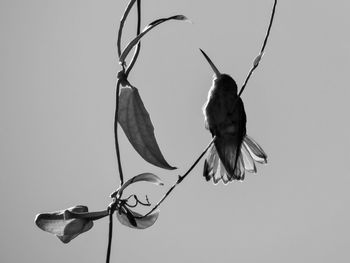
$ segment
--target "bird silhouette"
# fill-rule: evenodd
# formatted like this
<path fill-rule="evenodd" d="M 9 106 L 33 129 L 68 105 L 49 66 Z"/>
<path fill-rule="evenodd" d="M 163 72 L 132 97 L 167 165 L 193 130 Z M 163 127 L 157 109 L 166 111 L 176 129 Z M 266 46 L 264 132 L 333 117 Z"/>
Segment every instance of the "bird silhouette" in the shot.
<path fill-rule="evenodd" d="M 244 181 L 245 172 L 257 173 L 255 162 L 262 163 L 267 163 L 267 155 L 259 145 L 250 137 L 246 133 L 246 115 L 242 99 L 237 94 L 237 85 L 233 78 L 227 74 L 221 74 L 211 60 L 201 48 L 200 50 L 206 59 L 215 73 L 211 87 L 209 91 L 207 101 L 203 107 L 203 111 L 205 119 L 205 126 L 215 138 L 214 144 L 208 150 L 204 166 L 203 175 L 207 181 L 213 180 L 216 185 L 221 179 L 225 185 L 234 180 Z"/>

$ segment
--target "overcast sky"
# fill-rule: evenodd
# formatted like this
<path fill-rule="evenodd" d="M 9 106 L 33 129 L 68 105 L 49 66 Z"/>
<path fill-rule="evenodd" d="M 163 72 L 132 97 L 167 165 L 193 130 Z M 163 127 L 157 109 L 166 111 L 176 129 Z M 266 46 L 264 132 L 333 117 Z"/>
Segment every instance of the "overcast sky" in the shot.
<path fill-rule="evenodd" d="M 126 228 L 115 221 L 112 262 L 238 262 L 242 263 L 349 262 L 350 231 L 349 188 L 349 94 L 350 36 L 349 1 L 310 0 L 306 1 L 279 1 L 276 16 L 264 57 L 242 96 L 247 114 L 247 133 L 260 143 L 269 156 L 268 166 L 258 166 L 258 175 L 247 175 L 244 182 L 213 186 L 202 178 L 203 161 L 163 204 L 159 218 L 154 227 L 141 231 Z M 116 73 L 120 70 L 116 54 L 116 36 L 119 20 L 128 1 L 95 1 L 1 0 L 0 6 L 0 142 L 1 262 L 104 262 L 107 245 L 108 219 L 97 221 L 93 229 L 64 246 L 57 238 L 35 227 L 34 218 L 37 213 L 62 209 L 81 204 L 92 210 L 104 210 L 110 202 L 109 195 L 119 184 L 114 146 L 113 127 Z M 210 133 L 205 129 L 201 110 L 214 75 L 197 48 L 203 48 L 221 71 L 230 74 L 240 86 L 260 49 L 268 23 L 273 1 L 262 0 L 208 1 L 193 0 L 163 1 L 149 0 L 142 2 L 142 22 L 144 26 L 155 19 L 176 14 L 185 14 L 194 24 L 173 21 L 162 25 L 144 38 L 139 59 L 129 79 L 137 88 L 151 116 L 160 148 L 169 163 L 178 167 L 175 171 L 162 170 L 147 163 L 139 157 L 120 129 L 122 160 L 126 178 L 145 172 L 154 172 L 166 182 L 164 187 L 140 184 L 134 189 L 150 196 L 154 203 L 177 178 L 178 174 L 184 173 L 210 141 Z M 134 10 L 126 24 L 123 45 L 135 35 L 136 18 Z"/>

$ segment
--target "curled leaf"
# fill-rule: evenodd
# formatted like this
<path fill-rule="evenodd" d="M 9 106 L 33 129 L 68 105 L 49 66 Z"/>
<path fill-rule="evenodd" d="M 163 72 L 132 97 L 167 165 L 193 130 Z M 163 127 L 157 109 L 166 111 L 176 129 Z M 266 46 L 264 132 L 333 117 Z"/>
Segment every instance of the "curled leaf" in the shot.
<path fill-rule="evenodd" d="M 133 177 L 124 183 L 119 190 L 119 191 L 123 191 L 127 186 L 136 182 L 144 181 L 153 183 L 159 185 L 163 185 L 163 183 L 159 177 L 151 173 L 143 173 Z"/>
<path fill-rule="evenodd" d="M 37 214 L 35 221 L 36 225 L 41 229 L 52 234 L 56 235 L 63 243 L 67 243 L 79 235 L 89 230 L 93 227 L 93 221 L 88 219 L 82 218 L 72 218 L 70 212 L 79 213 L 88 213 L 88 207 L 79 205 L 65 210 L 62 210 L 49 213 Z"/>
<path fill-rule="evenodd" d="M 140 214 L 134 211 L 128 210 L 128 214 L 126 213 L 121 210 L 116 213 L 117 217 L 121 224 L 122 224 L 131 228 L 142 229 L 148 228 L 149 227 L 153 225 L 158 218 L 159 214 L 159 210 L 157 210 L 153 213 L 149 215 L 144 217 Z M 130 217 L 131 215 L 133 218 L 132 220 Z M 136 225 L 133 225 L 135 221 Z"/>
<path fill-rule="evenodd" d="M 177 15 L 166 18 L 158 19 L 152 22 L 147 26 L 145 27 L 143 31 L 130 42 L 123 51 L 119 59 L 120 64 L 121 63 L 124 63 L 127 56 L 132 49 L 140 40 L 145 34 L 158 25 L 164 22 L 171 20 L 180 20 L 184 21 L 188 20 L 185 16 L 181 15 Z"/>
<path fill-rule="evenodd" d="M 169 165 L 161 153 L 154 134 L 154 129 L 149 115 L 142 101 L 137 88 L 128 86 L 122 88 L 119 97 L 120 105 L 119 103 L 118 117 L 118 121 L 120 124 L 130 142 L 143 159 L 152 164 L 161 168 L 172 170 L 176 168 Z"/>

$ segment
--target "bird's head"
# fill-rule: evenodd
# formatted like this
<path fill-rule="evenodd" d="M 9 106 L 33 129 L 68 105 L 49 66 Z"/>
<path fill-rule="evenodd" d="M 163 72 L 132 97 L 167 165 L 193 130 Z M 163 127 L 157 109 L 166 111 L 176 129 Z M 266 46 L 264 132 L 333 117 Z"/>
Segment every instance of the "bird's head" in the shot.
<path fill-rule="evenodd" d="M 233 90 L 237 95 L 237 85 L 233 78 L 230 75 L 226 74 L 221 74 L 220 72 L 211 60 L 201 48 L 200 50 L 213 70 L 214 71 L 213 86 L 218 87 L 220 87 L 220 91 L 222 89 Z"/>
<path fill-rule="evenodd" d="M 237 93 L 237 85 L 235 81 L 232 77 L 227 74 L 221 74 L 221 75 L 217 77 L 215 76 L 213 80 L 213 85 L 220 87 L 220 90 L 226 91 L 226 90 L 231 92 L 233 91 L 236 95 Z"/>

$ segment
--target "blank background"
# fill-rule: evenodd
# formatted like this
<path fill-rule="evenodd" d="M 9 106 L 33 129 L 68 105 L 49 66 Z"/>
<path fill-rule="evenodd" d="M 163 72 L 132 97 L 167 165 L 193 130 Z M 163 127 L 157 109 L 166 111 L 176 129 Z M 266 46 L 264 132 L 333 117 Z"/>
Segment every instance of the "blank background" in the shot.
<path fill-rule="evenodd" d="M 203 161 L 163 205 L 159 219 L 153 227 L 143 231 L 129 229 L 115 222 L 112 262 L 289 262 L 349 262 L 350 227 L 348 166 L 349 160 L 349 94 L 350 36 L 349 1 L 304 1 L 280 1 L 265 56 L 243 95 L 248 118 L 247 132 L 262 145 L 269 156 L 269 165 L 258 167 L 258 175 L 248 175 L 243 183 L 232 183 L 226 186 L 208 183 L 201 177 Z M 33 222 L 37 213 L 67 208 L 78 204 L 87 205 L 90 210 L 102 210 L 110 203 L 109 195 L 119 184 L 114 146 L 113 129 L 116 74 L 119 70 L 116 53 L 116 34 L 119 22 L 127 1 L 95 1 L 1 0 L 0 5 L 0 141 L 1 262 L 105 262 L 108 219 L 97 221 L 93 229 L 65 245 L 55 237 L 38 229 Z M 198 50 L 203 48 L 222 72 L 230 73 L 241 86 L 261 46 L 268 23 L 273 1 L 262 0 L 208 1 L 193 0 L 163 1 L 149 0 L 142 3 L 143 26 L 155 19 L 176 14 L 186 14 L 194 24 L 173 21 L 162 25 L 144 38 L 139 59 L 129 79 L 138 88 L 152 119 L 160 147 L 169 163 L 180 168 L 175 171 L 160 170 L 142 160 L 135 152 L 122 132 L 120 138 L 123 166 L 127 178 L 143 172 L 153 172 L 164 179 L 166 187 L 140 184 L 134 189 L 148 195 L 154 203 L 166 190 L 193 162 L 210 141 L 210 134 L 204 127 L 201 109 L 210 87 L 213 73 Z M 135 9 L 126 25 L 123 45 L 135 35 Z"/>

